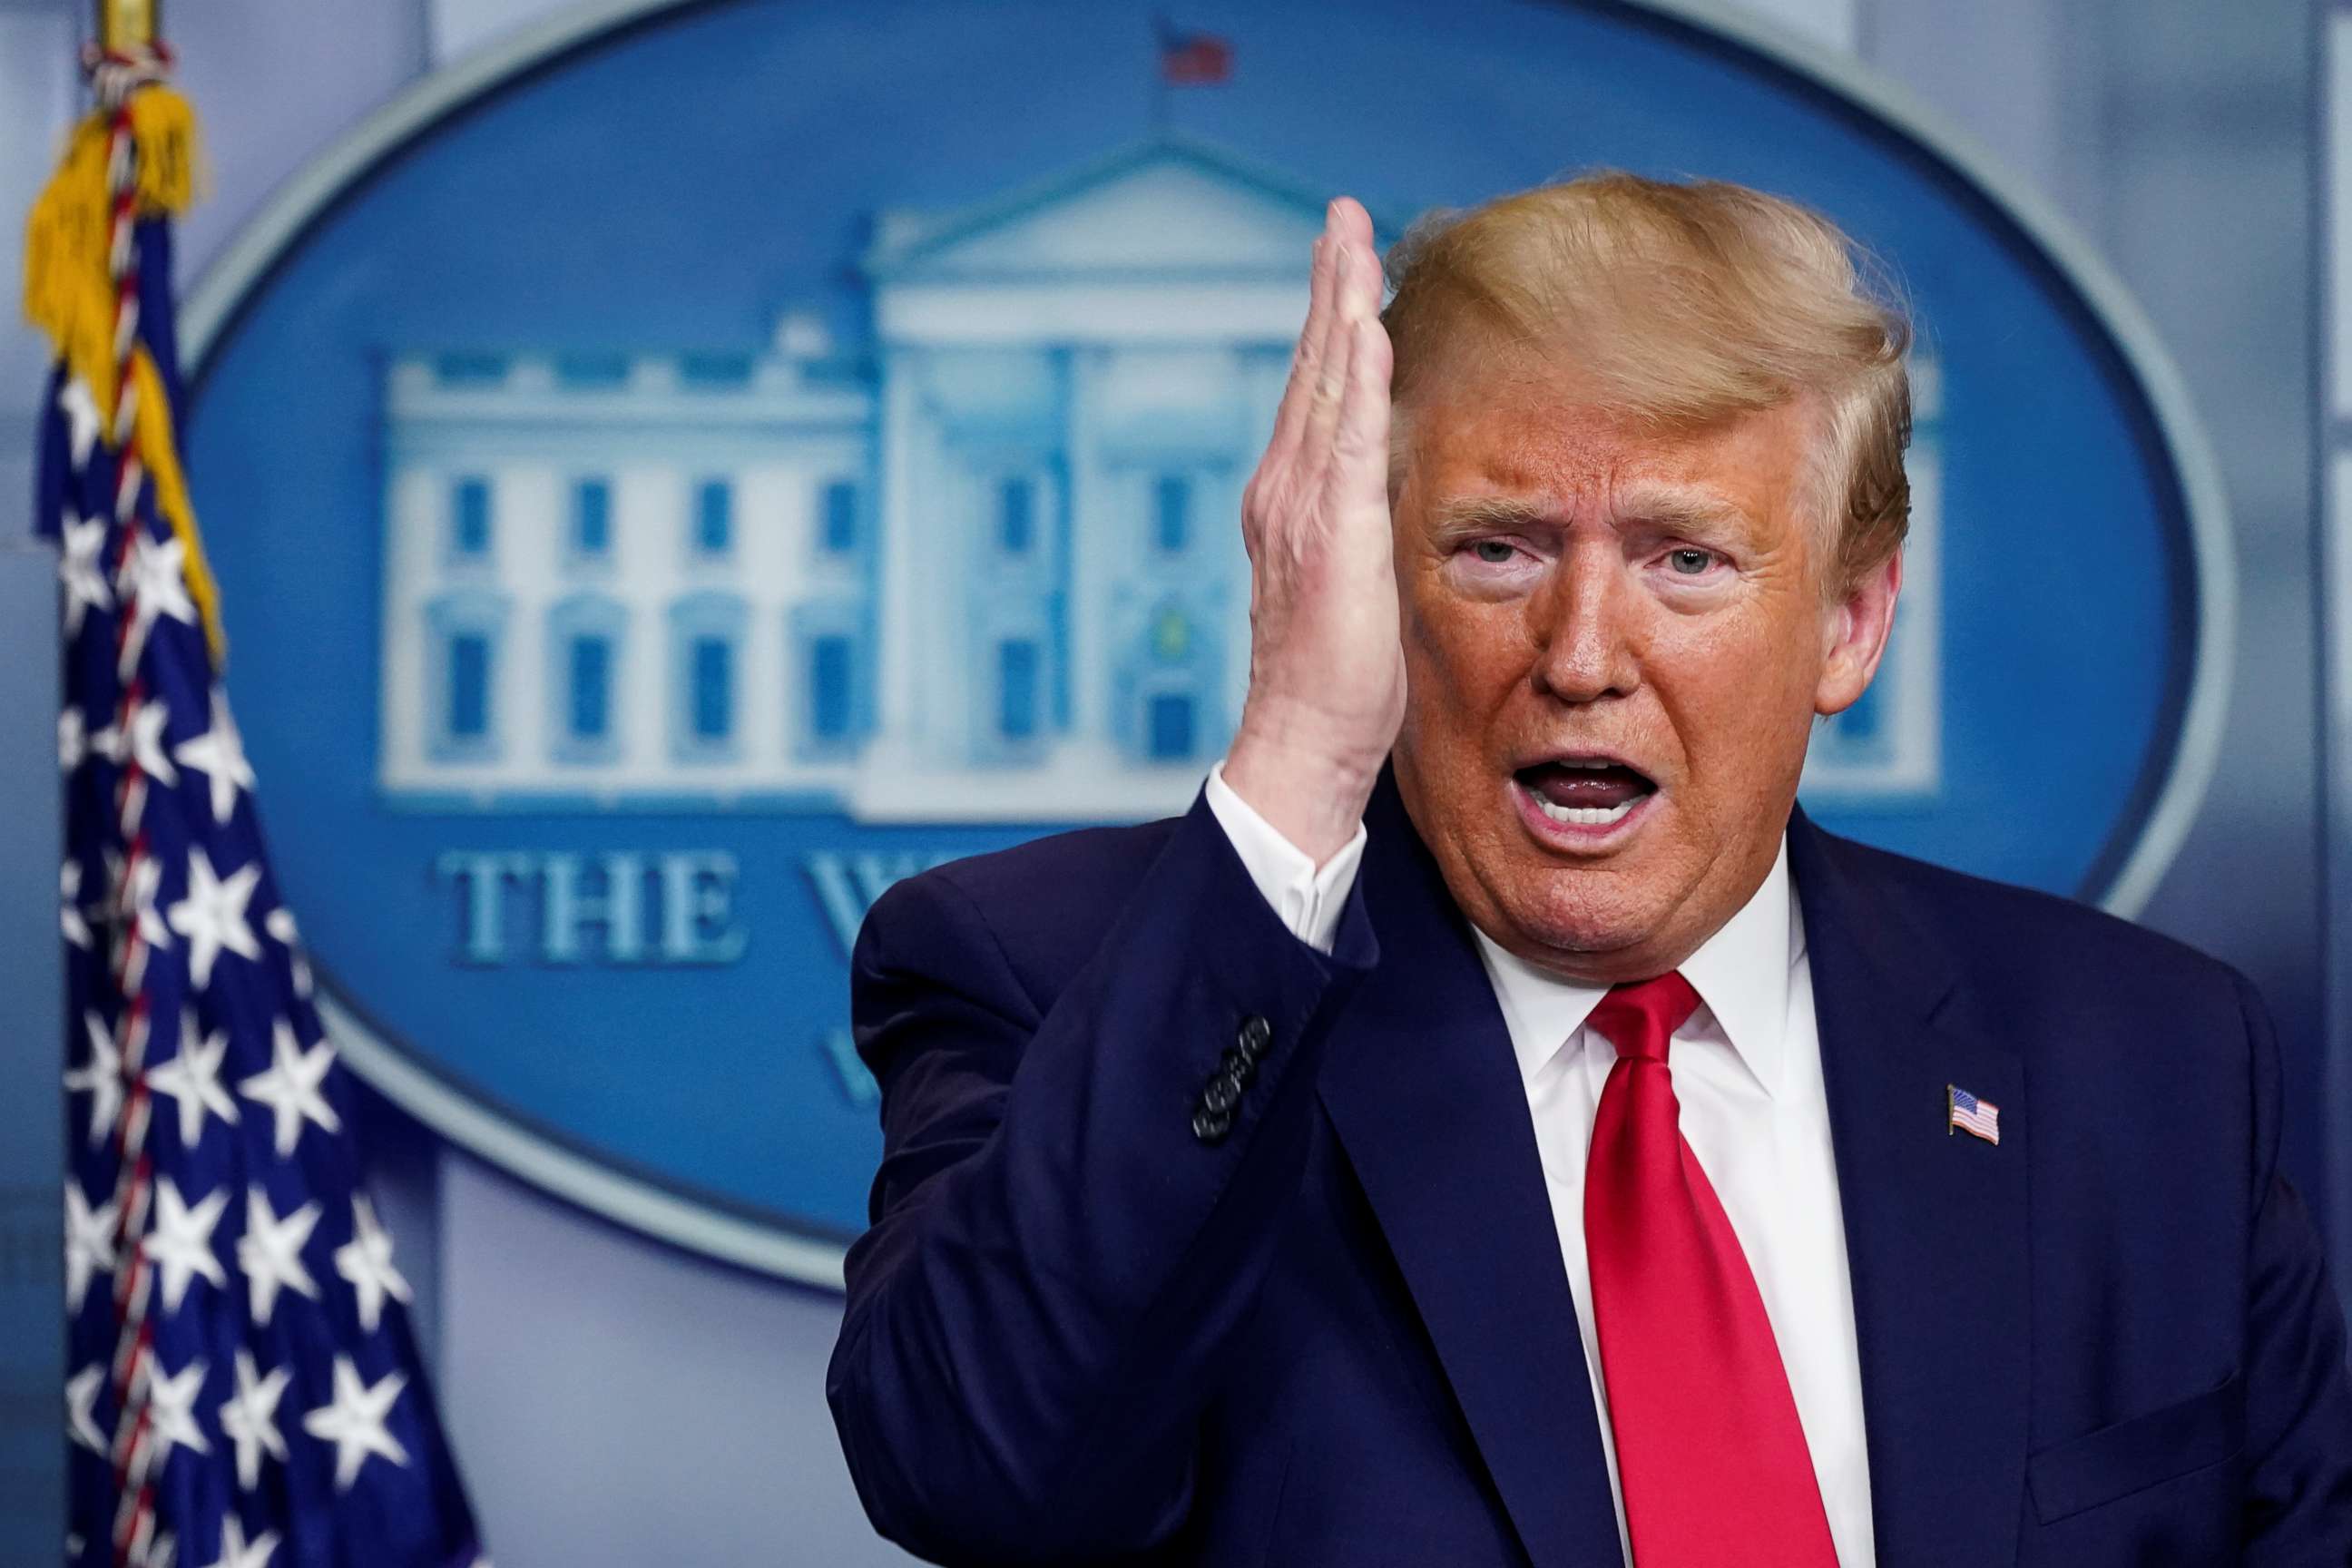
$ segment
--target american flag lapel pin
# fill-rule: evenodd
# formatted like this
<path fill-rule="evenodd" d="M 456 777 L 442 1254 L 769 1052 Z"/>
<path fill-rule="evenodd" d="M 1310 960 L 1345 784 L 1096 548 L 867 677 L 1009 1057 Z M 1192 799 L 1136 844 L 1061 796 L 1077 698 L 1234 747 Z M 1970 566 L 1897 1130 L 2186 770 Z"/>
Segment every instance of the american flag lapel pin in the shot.
<path fill-rule="evenodd" d="M 1966 1131 L 1984 1141 L 1996 1145 L 2000 1142 L 1999 1107 L 1968 1091 L 1948 1083 L 1947 1089 L 1948 1115 L 1948 1137 L 1958 1131 Z"/>

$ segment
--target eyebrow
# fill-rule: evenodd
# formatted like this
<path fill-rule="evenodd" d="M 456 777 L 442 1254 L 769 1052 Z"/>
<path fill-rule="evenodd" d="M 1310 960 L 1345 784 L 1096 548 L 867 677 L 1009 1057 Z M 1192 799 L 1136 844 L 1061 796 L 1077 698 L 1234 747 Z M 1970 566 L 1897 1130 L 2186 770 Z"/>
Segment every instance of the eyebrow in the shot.
<path fill-rule="evenodd" d="M 1439 502 L 1433 508 L 1433 532 L 1439 542 L 1451 542 L 1497 530 L 1508 530 L 1552 522 L 1545 509 L 1532 503 L 1507 497 L 1474 496 L 1449 499 Z"/>
<path fill-rule="evenodd" d="M 1676 531 L 1705 534 L 1748 528 L 1750 521 L 1745 510 L 1728 500 L 1697 491 L 1665 489 L 1633 492 L 1614 509 L 1620 517 Z M 1468 496 L 1442 500 L 1433 507 L 1433 531 L 1438 541 L 1451 541 L 1496 530 L 1559 526 L 1556 510 L 1530 500 L 1497 496 Z"/>

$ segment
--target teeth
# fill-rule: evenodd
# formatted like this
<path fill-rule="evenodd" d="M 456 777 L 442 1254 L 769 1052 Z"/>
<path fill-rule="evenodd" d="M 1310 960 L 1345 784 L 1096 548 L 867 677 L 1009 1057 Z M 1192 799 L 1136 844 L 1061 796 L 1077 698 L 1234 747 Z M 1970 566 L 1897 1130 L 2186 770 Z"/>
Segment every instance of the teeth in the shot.
<path fill-rule="evenodd" d="M 1572 807 L 1558 805 L 1539 796 L 1535 796 L 1536 803 L 1546 816 L 1556 823 L 1587 826 L 1606 826 L 1619 821 L 1639 803 L 1639 797 L 1623 802 L 1613 807 Z"/>
<path fill-rule="evenodd" d="M 1606 769 L 1613 764 L 1604 760 L 1574 760 L 1563 759 L 1557 764 L 1567 768 L 1597 771 Z"/>

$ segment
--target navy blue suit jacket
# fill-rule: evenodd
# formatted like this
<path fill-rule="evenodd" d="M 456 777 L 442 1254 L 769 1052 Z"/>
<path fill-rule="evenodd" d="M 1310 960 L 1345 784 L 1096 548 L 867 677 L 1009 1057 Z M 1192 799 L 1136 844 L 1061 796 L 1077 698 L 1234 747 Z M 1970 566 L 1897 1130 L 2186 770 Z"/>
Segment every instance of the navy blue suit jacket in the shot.
<path fill-rule="evenodd" d="M 1140 1563 L 1622 1568 L 1592 1395 L 1518 1069 L 1470 933 L 1386 781 L 1360 873 L 1329 957 L 1292 938 L 1257 891 L 1204 803 L 1179 820 L 1053 837 L 902 881 L 874 906 L 853 960 L 856 1036 L 882 1088 L 886 1145 L 827 1385 L 852 1476 L 877 1527 L 917 1553 L 947 1563 Z M 2352 1563 L 2352 1382 L 2314 1226 L 2276 1168 L 2281 1083 L 2263 1010 L 2234 972 L 2160 937 L 2068 902 L 1962 877 L 1834 838 L 1796 815 L 1789 847 L 1809 944 L 1854 1299 L 1878 1562 L 1885 1567 L 2256 1563 L 2297 1568 Z M 1226 1135 L 1205 1142 L 1192 1125 L 1205 1079 L 1255 1018 L 1269 1042 Z M 2000 1106 L 1999 1146 L 1947 1131 L 1948 1083 Z"/>

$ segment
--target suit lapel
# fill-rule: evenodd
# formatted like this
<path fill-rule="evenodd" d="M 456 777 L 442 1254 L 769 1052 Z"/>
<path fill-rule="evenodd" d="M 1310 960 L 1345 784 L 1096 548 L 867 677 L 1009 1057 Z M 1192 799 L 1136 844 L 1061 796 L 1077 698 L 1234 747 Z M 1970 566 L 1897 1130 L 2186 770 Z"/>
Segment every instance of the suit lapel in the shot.
<path fill-rule="evenodd" d="M 1944 950 L 1907 917 L 1888 884 L 1799 813 L 1790 826 L 1790 861 L 1805 926 L 1853 1293 L 1878 1561 L 1993 1564 L 2015 1562 L 2030 1394 L 2028 1111 L 2022 1060 L 1974 1011 Z M 1946 1087 L 1964 1089 L 1999 1106 L 1999 1146 L 1949 1131 Z"/>
<path fill-rule="evenodd" d="M 1360 883 L 1384 955 L 1339 1018 L 1319 1085 L 1322 1100 L 1400 1268 L 1517 1532 L 1536 1568 L 1620 1568 L 1622 1552 L 1579 1328 L 1521 1080 L 1503 1019 L 1468 932 L 1385 775 L 1369 815 L 1370 836 Z"/>

